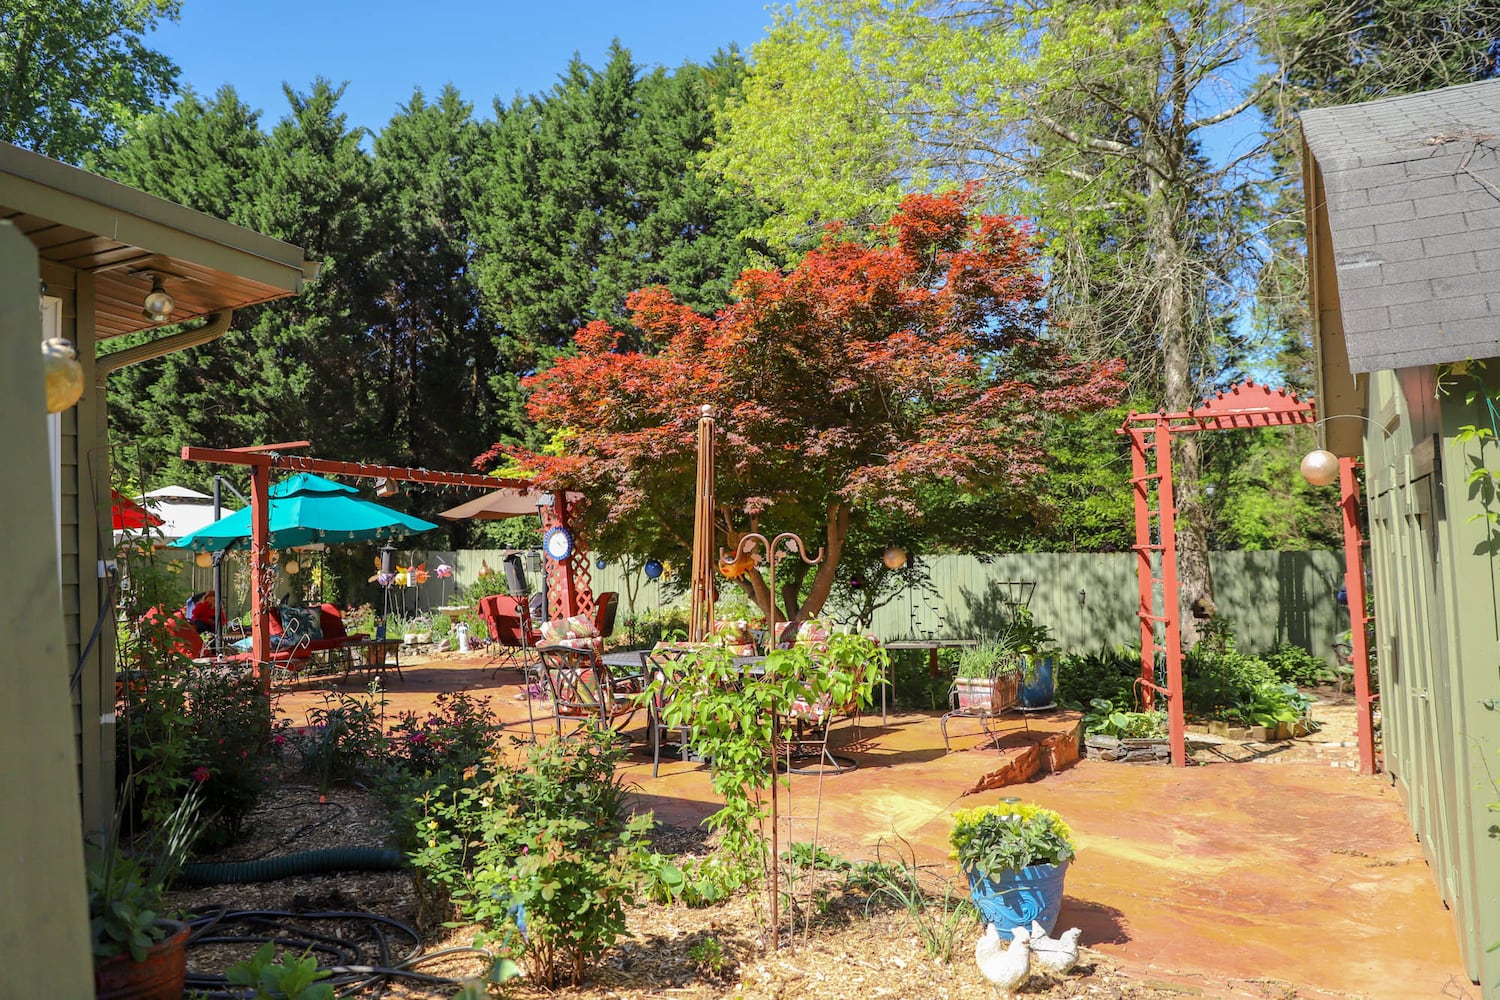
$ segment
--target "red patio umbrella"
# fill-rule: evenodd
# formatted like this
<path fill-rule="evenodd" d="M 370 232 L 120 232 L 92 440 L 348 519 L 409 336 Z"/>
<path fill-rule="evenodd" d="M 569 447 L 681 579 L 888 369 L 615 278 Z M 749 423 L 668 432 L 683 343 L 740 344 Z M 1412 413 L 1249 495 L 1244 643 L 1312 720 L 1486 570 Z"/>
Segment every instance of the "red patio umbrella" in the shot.
<path fill-rule="evenodd" d="M 113 529 L 118 530 L 137 530 L 147 527 L 159 526 L 164 523 L 161 518 L 129 498 L 111 489 Z"/>

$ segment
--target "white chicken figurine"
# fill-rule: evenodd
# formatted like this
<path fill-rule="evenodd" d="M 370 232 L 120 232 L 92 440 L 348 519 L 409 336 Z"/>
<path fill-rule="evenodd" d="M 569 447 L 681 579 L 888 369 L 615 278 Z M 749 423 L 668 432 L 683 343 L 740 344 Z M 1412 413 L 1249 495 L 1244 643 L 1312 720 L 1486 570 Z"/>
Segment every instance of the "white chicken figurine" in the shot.
<path fill-rule="evenodd" d="M 1066 931 L 1058 938 L 1049 937 L 1039 922 L 1033 921 L 1030 933 L 1030 943 L 1033 954 L 1033 961 L 1040 969 L 1052 974 L 1063 975 L 1070 971 L 1078 961 L 1078 945 L 1081 929 L 1075 927 Z"/>
<path fill-rule="evenodd" d="M 985 931 L 975 946 L 975 960 L 981 973 L 994 985 L 999 996 L 1009 997 L 1030 977 L 1031 959 L 1030 936 L 1026 929 L 1018 927 L 1012 930 L 1013 939 L 1008 948 L 1003 948 L 996 927 L 987 922 Z"/>

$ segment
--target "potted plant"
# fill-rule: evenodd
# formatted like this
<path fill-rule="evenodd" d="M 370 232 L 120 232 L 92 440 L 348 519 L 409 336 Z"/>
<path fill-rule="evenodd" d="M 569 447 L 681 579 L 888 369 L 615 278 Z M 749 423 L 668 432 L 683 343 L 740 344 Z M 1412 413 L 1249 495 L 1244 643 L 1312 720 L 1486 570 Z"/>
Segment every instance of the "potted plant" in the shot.
<path fill-rule="evenodd" d="M 957 710 L 963 712 L 1000 712 L 1013 706 L 1016 702 L 1021 662 L 1000 643 L 992 640 L 984 640 L 974 646 L 960 650 L 954 686 L 954 696 Z"/>
<path fill-rule="evenodd" d="M 129 850 L 120 840 L 121 819 L 117 816 L 106 843 L 88 860 L 87 877 L 96 998 L 106 1000 L 179 1000 L 185 989 L 188 924 L 162 916 L 163 898 L 171 881 L 179 871 L 198 832 L 199 786 L 193 786 L 170 817 L 139 850 Z"/>
<path fill-rule="evenodd" d="M 1015 927 L 1029 928 L 1034 920 L 1050 934 L 1057 919 L 1063 897 L 1065 873 L 1076 852 L 1070 830 L 1056 811 L 1007 798 L 998 804 L 957 811 L 949 838 L 953 852 L 968 879 L 973 902 L 987 922 L 994 924 L 1003 940 Z"/>
<path fill-rule="evenodd" d="M 1055 642 L 1049 626 L 1036 622 L 1029 608 L 1024 606 L 1019 608 L 998 639 L 1004 657 L 1009 661 L 1018 663 L 1021 677 L 1016 700 L 1022 710 L 1052 708 L 1055 703 Z"/>

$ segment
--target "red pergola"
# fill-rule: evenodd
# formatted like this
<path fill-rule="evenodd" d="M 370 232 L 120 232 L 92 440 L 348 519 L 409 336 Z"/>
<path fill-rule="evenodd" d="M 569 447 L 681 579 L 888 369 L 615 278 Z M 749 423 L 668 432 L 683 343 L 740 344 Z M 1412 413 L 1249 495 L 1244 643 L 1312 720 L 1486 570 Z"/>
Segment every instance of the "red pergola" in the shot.
<path fill-rule="evenodd" d="M 299 441 L 228 449 L 215 449 L 187 446 L 182 449 L 183 460 L 249 467 L 251 478 L 251 511 L 250 568 L 255 585 L 251 587 L 252 655 L 264 682 L 269 680 L 270 644 L 269 620 L 271 596 L 268 553 L 270 548 L 269 509 L 270 472 L 274 469 L 374 479 L 378 478 L 426 484 L 488 490 L 507 488 L 529 489 L 531 481 L 483 475 L 335 461 L 286 454 L 282 453 L 311 446 L 309 442 Z M 588 613 L 593 607 L 587 549 L 580 539 L 568 561 L 548 565 L 548 589 L 552 607 L 561 608 L 564 615 Z M 568 512 L 564 493 L 557 493 L 552 507 L 543 509 L 544 527 L 568 524 Z"/>
<path fill-rule="evenodd" d="M 1167 697 L 1168 729 L 1173 764 L 1187 765 L 1183 700 L 1182 653 L 1174 494 L 1170 445 L 1173 434 L 1315 423 L 1314 406 L 1286 392 L 1248 382 L 1216 396 L 1199 407 L 1183 412 L 1130 413 L 1118 432 L 1130 437 L 1138 567 L 1142 665 L 1139 683 L 1145 709 L 1150 710 L 1158 693 Z M 1362 541 L 1358 520 L 1358 486 L 1353 458 L 1339 459 L 1346 562 L 1345 585 L 1351 616 L 1351 638 L 1361 771 L 1369 775 L 1375 771 L 1372 716 L 1374 699 L 1369 682 Z M 1155 682 L 1155 653 L 1166 655 L 1166 687 Z M 1153 553 L 1160 553 L 1160 577 L 1153 576 Z M 1156 625 L 1162 625 L 1162 640 L 1158 644 Z"/>

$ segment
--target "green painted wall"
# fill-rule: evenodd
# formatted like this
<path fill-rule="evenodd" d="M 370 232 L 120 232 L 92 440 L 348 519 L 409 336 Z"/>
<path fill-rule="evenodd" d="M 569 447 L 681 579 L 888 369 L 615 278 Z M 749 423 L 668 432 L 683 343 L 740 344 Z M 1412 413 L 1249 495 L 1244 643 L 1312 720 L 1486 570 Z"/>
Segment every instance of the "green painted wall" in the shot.
<path fill-rule="evenodd" d="M 1491 416 L 1482 399 L 1470 402 L 1468 392 L 1480 387 L 1468 380 L 1440 392 L 1431 368 L 1371 375 L 1366 466 L 1382 719 L 1388 773 L 1400 792 L 1445 902 L 1453 909 L 1469 977 L 1485 984 L 1485 996 L 1500 996 L 1500 932 L 1500 842 L 1491 805 L 1500 798 L 1500 606 L 1499 528 L 1485 518 L 1485 496 L 1467 481 L 1477 463 L 1500 471 L 1500 445 L 1492 443 L 1483 451 L 1455 440 L 1464 424 L 1488 425 Z"/>
<path fill-rule="evenodd" d="M 7 571 L 0 579 L 0 753 L 8 764 L 0 769 L 0 920 L 0 994 L 17 997 L 86 997 L 93 996 L 73 715 L 68 684 L 70 659 L 65 634 L 40 355 L 39 273 L 35 248 L 9 222 L 0 223 L 0 418 L 7 430 L 7 488 L 0 491 L 0 522 L 7 527 Z"/>

